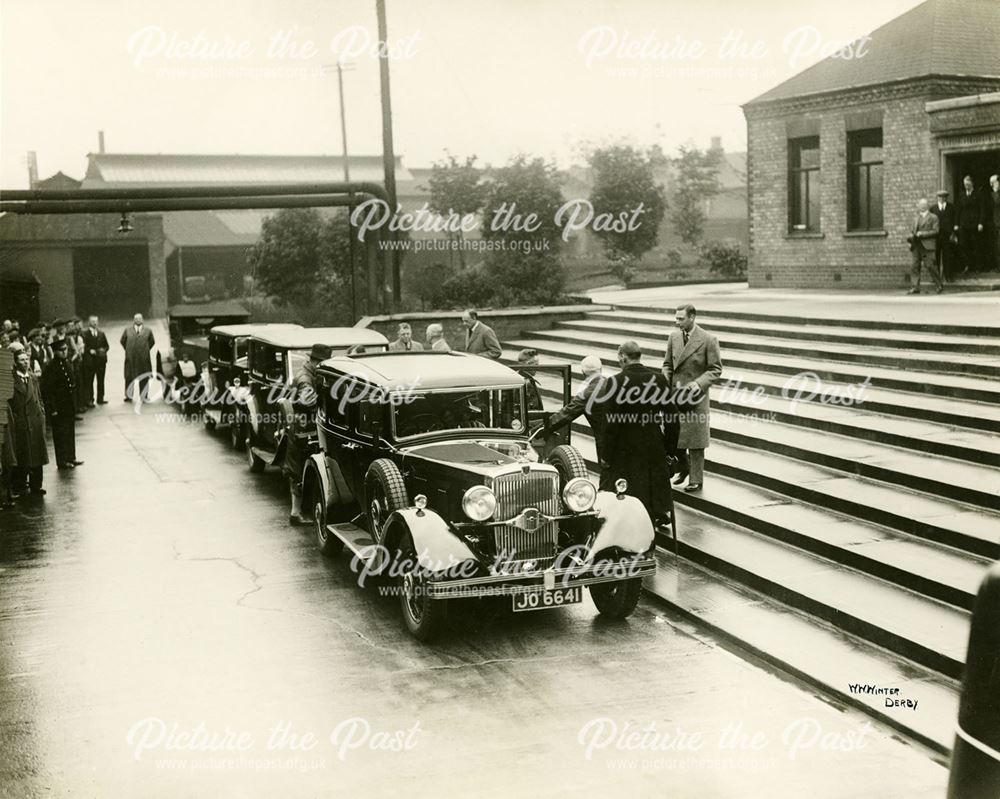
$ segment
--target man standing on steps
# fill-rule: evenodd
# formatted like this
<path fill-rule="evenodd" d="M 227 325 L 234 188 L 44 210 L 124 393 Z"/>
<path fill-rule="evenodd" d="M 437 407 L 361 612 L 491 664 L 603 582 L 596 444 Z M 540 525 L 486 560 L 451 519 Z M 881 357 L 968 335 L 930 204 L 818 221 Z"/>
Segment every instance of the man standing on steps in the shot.
<path fill-rule="evenodd" d="M 470 309 L 463 312 L 462 323 L 466 328 L 466 352 L 476 354 L 495 360 L 500 358 L 502 351 L 498 338 L 494 330 L 479 320 L 477 312 Z"/>
<path fill-rule="evenodd" d="M 709 414 L 710 410 L 709 389 L 721 376 L 722 366 L 718 341 L 696 324 L 696 309 L 689 303 L 677 308 L 675 314 L 676 330 L 670 333 L 662 368 L 678 410 L 679 425 L 677 447 L 681 462 L 674 484 L 679 486 L 686 478 L 689 484 L 683 489 L 689 493 L 701 490 L 704 480 L 704 450 L 709 446 L 710 434 Z"/>
<path fill-rule="evenodd" d="M 602 375 L 603 365 L 599 357 L 594 355 L 588 355 L 581 360 L 580 367 L 584 377 L 584 383 L 568 404 L 551 416 L 545 425 L 541 435 L 546 437 L 556 430 L 569 424 L 581 415 L 585 416 L 590 426 L 594 438 L 596 454 L 601 470 L 601 489 L 612 490 L 607 484 L 605 473 L 607 464 L 604 455 L 604 442 L 606 422 L 605 408 L 601 399 L 604 395 L 604 389 L 607 379 Z"/>
<path fill-rule="evenodd" d="M 917 203 L 917 214 L 911 227 L 911 234 L 908 239 L 912 253 L 913 262 L 912 273 L 912 281 L 913 285 L 907 294 L 920 294 L 920 288 L 922 271 L 925 265 L 936 287 L 936 293 L 940 294 L 943 290 L 942 279 L 933 264 L 934 256 L 938 241 L 939 233 L 939 221 L 937 216 L 929 211 L 928 201 L 922 197 Z"/>
<path fill-rule="evenodd" d="M 953 247 L 951 239 L 954 234 L 953 229 L 955 225 L 955 211 L 954 204 L 949 201 L 949 191 L 942 189 L 937 192 L 937 202 L 929 209 L 939 220 L 939 231 L 935 253 L 935 265 L 942 282 L 953 279 L 954 262 Z"/>

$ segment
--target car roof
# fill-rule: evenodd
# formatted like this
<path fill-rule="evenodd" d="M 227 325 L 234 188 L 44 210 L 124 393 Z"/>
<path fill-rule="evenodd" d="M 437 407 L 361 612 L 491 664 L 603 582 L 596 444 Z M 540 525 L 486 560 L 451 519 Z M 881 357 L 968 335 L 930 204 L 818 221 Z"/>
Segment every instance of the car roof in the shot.
<path fill-rule="evenodd" d="M 279 348 L 294 349 L 309 349 L 315 344 L 325 344 L 336 348 L 360 345 L 383 345 L 389 343 L 385 336 L 374 330 L 362 327 L 325 327 L 309 328 L 295 327 L 290 329 L 261 331 L 254 334 L 255 339 Z"/>
<path fill-rule="evenodd" d="M 363 354 L 350 357 L 335 357 L 322 362 L 320 369 L 358 377 L 372 384 L 391 390 L 411 387 L 416 390 L 435 389 L 489 387 L 521 387 L 525 381 L 521 374 L 496 361 L 479 356 L 455 352 L 424 351 L 401 353 L 395 352 Z"/>
<path fill-rule="evenodd" d="M 249 336 L 253 335 L 259 332 L 278 329 L 297 329 L 302 327 L 300 325 L 289 323 L 248 323 L 246 324 L 236 324 L 216 326 L 211 328 L 210 333 L 220 335 L 232 337 Z"/>

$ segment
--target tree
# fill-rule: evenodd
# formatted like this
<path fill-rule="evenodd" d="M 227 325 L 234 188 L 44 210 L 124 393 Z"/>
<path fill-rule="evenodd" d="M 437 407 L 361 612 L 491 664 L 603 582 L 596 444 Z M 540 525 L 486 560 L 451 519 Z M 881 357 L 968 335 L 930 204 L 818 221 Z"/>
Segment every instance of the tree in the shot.
<path fill-rule="evenodd" d="M 264 220 L 259 240 L 250 248 L 248 259 L 254 273 L 255 284 L 279 304 L 304 307 L 314 304 L 325 304 L 336 314 L 350 307 L 349 223 L 346 214 L 340 212 L 326 218 L 313 208 L 281 210 Z"/>
<path fill-rule="evenodd" d="M 689 245 L 695 246 L 703 235 L 706 218 L 704 202 L 719 192 L 721 188 L 718 179 L 718 170 L 721 160 L 721 151 L 714 149 L 703 151 L 693 147 L 683 145 L 678 148 L 678 156 L 671 160 L 676 170 L 675 187 L 672 198 L 672 212 L 671 217 L 675 230 L 680 238 Z"/>
<path fill-rule="evenodd" d="M 631 219 L 633 212 L 641 207 L 643 213 L 635 217 L 637 224 L 634 229 L 599 229 L 595 224 L 594 233 L 601 241 L 611 264 L 612 271 L 627 287 L 634 275 L 636 265 L 644 254 L 656 246 L 660 225 L 667 207 L 663 187 L 655 181 L 654 170 L 666 161 L 658 147 L 645 152 L 628 145 L 616 145 L 593 150 L 587 157 L 594 174 L 594 183 L 590 198 L 595 220 L 604 215 L 616 220 Z"/>
<path fill-rule="evenodd" d="M 559 257 L 562 229 L 555 219 L 563 201 L 555 165 L 540 158 L 529 159 L 526 155 L 517 155 L 508 165 L 491 171 L 484 206 L 483 237 L 486 242 L 486 261 L 484 274 L 492 291 L 493 301 L 496 305 L 537 304 L 555 301 L 560 297 L 565 283 L 565 273 Z"/>
<path fill-rule="evenodd" d="M 428 180 L 430 193 L 429 209 L 442 216 L 453 214 L 463 217 L 470 214 L 478 214 L 482 209 L 486 194 L 486 188 L 482 182 L 483 170 L 476 166 L 477 156 L 473 155 L 460 162 L 449 152 L 446 159 L 432 164 L 431 174 Z M 466 264 L 464 250 L 462 246 L 463 234 L 460 230 L 451 235 L 459 242 L 458 248 L 460 264 L 464 268 Z"/>

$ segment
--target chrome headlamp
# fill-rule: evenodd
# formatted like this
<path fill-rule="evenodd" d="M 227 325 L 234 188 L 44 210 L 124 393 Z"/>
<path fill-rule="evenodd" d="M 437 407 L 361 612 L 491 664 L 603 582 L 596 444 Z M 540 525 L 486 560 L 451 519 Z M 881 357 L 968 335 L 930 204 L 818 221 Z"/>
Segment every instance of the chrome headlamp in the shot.
<path fill-rule="evenodd" d="M 567 482 L 562 492 L 562 497 L 567 508 L 574 512 L 583 512 L 592 508 L 596 499 L 597 491 L 594 485 L 588 478 L 575 478 Z"/>
<path fill-rule="evenodd" d="M 481 484 L 468 489 L 463 496 L 462 507 L 465 515 L 474 521 L 481 522 L 488 520 L 495 512 L 497 503 L 496 498 L 492 490 Z"/>

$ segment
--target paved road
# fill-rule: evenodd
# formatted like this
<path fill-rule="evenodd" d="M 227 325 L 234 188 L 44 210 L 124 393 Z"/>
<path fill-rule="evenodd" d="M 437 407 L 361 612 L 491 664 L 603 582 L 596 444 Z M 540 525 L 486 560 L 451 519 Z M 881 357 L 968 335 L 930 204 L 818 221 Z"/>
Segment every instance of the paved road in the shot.
<path fill-rule="evenodd" d="M 942 796 L 947 773 L 923 752 L 865 725 L 865 717 L 831 707 L 808 692 L 735 657 L 655 605 L 643 604 L 628 623 L 605 623 L 588 602 L 572 610 L 516 615 L 497 605 L 471 605 L 444 642 L 424 646 L 405 635 L 393 600 L 357 586 L 346 559 L 323 560 L 306 529 L 287 526 L 284 488 L 277 474 L 251 475 L 219 436 L 154 405 L 137 414 L 118 402 L 89 413 L 78 435 L 83 467 L 72 473 L 46 472 L 47 497 L 0 514 L 0 795 L 90 797 L 422 796 L 576 796 L 608 790 L 623 796 L 692 797 L 928 798 Z"/>

